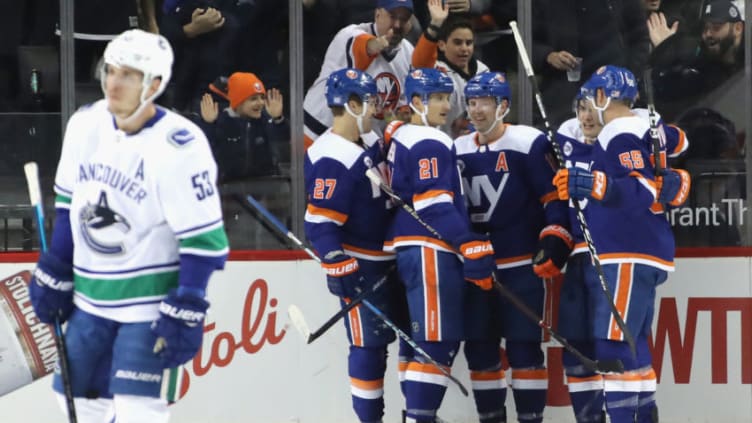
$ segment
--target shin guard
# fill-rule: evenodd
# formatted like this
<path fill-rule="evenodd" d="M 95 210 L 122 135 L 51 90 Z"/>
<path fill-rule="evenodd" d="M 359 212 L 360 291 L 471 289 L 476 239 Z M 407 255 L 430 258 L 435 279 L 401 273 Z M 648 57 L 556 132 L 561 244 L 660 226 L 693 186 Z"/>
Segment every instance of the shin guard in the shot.
<path fill-rule="evenodd" d="M 408 365 L 405 377 L 406 411 L 406 422 L 433 422 L 436 417 L 436 413 L 442 402 L 449 380 L 443 373 L 432 364 L 422 362 L 420 356 L 416 356 Z M 443 365 L 447 370 L 451 367 L 459 346 L 459 342 L 434 342 L 418 341 L 419 346 L 423 349 L 437 362 Z"/>
<path fill-rule="evenodd" d="M 480 423 L 506 423 L 506 413 L 505 406 L 507 385 L 504 371 L 502 367 L 499 340 L 491 341 L 465 341 L 464 352 L 469 366 L 474 399 Z"/>
<path fill-rule="evenodd" d="M 384 411 L 383 388 L 386 363 L 386 347 L 374 348 L 366 348 L 351 346 L 349 357 L 349 371 L 353 409 L 361 422 L 380 422 L 383 416 Z"/>

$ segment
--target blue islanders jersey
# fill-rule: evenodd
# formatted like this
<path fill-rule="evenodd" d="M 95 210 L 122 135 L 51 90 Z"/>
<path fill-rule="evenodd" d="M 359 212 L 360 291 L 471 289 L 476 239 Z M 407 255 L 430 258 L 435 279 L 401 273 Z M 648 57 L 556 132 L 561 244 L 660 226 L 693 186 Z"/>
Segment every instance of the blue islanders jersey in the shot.
<path fill-rule="evenodd" d="M 578 119 L 576 117 L 567 120 L 560 126 L 556 134 L 556 140 L 561 150 L 566 168 L 577 167 L 590 171 L 593 145 L 585 143 L 583 133 Z M 588 251 L 576 213 L 573 203 L 574 199 L 569 199 L 570 211 L 571 233 L 575 242 L 575 246 L 572 252 L 572 255 Z M 585 210 L 588 204 L 588 198 L 579 200 L 580 209 Z"/>
<path fill-rule="evenodd" d="M 560 147 L 565 163 L 565 167 L 579 167 L 590 171 L 591 157 L 593 146 L 584 142 L 584 136 L 578 119 L 574 117 L 564 122 L 559 128 L 556 135 L 556 139 Z M 662 149 L 670 159 L 678 157 L 687 151 L 689 142 L 684 131 L 674 125 L 666 124 L 658 117 L 658 131 Z M 570 200 L 570 219 L 572 228 L 571 232 L 575 241 L 575 246 L 572 255 L 588 251 L 581 230 L 571 198 Z M 632 110 L 634 114 L 649 123 L 648 109 L 637 108 Z M 579 201 L 582 211 L 587 207 L 588 199 L 583 199 Z M 659 205 L 654 204 L 653 211 L 659 211 Z M 651 146 L 651 156 L 653 151 Z"/>
<path fill-rule="evenodd" d="M 361 259 L 380 261 L 393 259 L 393 255 L 383 252 L 384 235 L 392 213 L 387 209 L 388 204 L 378 185 L 370 181 L 366 175 L 368 168 L 375 167 L 385 174 L 386 168 L 380 143 L 372 139 L 361 145 L 352 142 L 328 130 L 306 152 L 304 167 L 307 206 L 304 221 L 306 235 L 313 245 L 320 257 L 326 256 L 329 252 L 342 249 L 351 256 Z"/>
<path fill-rule="evenodd" d="M 462 189 L 454 144 L 449 136 L 435 128 L 410 124 L 403 124 L 392 134 L 388 155 L 390 187 L 404 202 L 412 207 L 424 221 L 439 233 L 440 237 L 432 233 L 402 208 L 398 209 L 387 236 L 386 249 L 393 250 L 402 246 L 425 246 L 443 251 L 453 252 L 458 238 L 469 231 L 469 223 L 462 193 Z"/>
<path fill-rule="evenodd" d="M 616 197 L 607 202 L 590 201 L 585 211 L 587 221 L 602 263 L 641 263 L 672 272 L 675 244 L 670 225 L 663 212 L 652 210 L 656 199 L 655 171 L 651 161 L 652 143 L 649 131 L 649 123 L 637 115 L 614 119 L 603 127 L 593 148 L 591 169 L 604 172 L 609 178 L 609 182 L 616 191 Z"/>
<path fill-rule="evenodd" d="M 521 125 L 506 125 L 504 133 L 500 138 L 485 145 L 479 145 L 477 131 L 458 138 L 455 142 L 471 223 L 476 232 L 489 233 L 494 249 L 498 269 L 531 264 L 533 255 L 536 250 L 540 231 L 548 224 L 557 224 L 569 229 L 569 220 L 566 202 L 557 199 L 556 190 L 552 182 L 556 167 L 552 148 L 544 134 L 535 128 Z"/>
<path fill-rule="evenodd" d="M 680 156 L 687 150 L 689 143 L 683 130 L 677 126 L 663 122 L 660 116 L 660 114 L 656 113 L 657 117 L 658 131 L 659 139 L 661 143 L 661 150 L 670 158 L 674 158 Z M 636 108 L 631 111 L 639 117 L 645 120 L 649 125 L 649 113 L 647 109 L 641 108 Z M 665 169 L 665 162 L 663 164 Z"/>

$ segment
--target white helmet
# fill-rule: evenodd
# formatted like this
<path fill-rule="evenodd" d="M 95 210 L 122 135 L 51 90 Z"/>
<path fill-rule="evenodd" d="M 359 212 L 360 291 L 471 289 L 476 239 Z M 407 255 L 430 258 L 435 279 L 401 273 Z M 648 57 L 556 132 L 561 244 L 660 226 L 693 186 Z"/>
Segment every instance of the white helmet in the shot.
<path fill-rule="evenodd" d="M 173 60 L 173 51 L 168 41 L 165 37 L 138 29 L 132 29 L 124 32 L 113 39 L 107 44 L 103 57 L 105 64 L 120 67 L 125 66 L 133 68 L 143 72 L 143 84 L 141 98 L 142 105 L 157 98 L 165 89 L 170 79 Z M 156 92 L 149 98 L 145 98 L 154 78 L 161 78 L 160 84 Z M 106 69 L 103 65 L 101 78 L 102 90 L 105 91 Z"/>

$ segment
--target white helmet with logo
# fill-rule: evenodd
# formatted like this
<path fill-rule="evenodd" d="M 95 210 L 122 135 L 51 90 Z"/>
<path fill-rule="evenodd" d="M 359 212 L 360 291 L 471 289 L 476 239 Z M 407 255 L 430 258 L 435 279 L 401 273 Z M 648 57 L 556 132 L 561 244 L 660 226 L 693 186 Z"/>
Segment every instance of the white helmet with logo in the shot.
<path fill-rule="evenodd" d="M 157 98 L 165 89 L 170 79 L 173 60 L 173 51 L 168 41 L 165 37 L 138 29 L 131 29 L 122 33 L 109 42 L 104 52 L 103 59 L 105 65 L 113 65 L 119 67 L 125 66 L 139 70 L 143 73 L 143 80 L 141 98 L 142 105 Z M 161 79 L 158 89 L 151 97 L 146 98 L 150 86 L 155 78 Z M 101 80 L 103 92 L 106 76 L 106 66 L 102 68 Z"/>

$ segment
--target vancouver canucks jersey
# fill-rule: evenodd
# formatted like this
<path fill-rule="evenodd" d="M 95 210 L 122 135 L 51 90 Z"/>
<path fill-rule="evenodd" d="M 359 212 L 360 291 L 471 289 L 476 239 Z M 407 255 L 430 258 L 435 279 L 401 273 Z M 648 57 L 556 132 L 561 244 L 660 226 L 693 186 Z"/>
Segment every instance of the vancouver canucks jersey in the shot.
<path fill-rule="evenodd" d="M 469 228 L 454 144 L 449 136 L 436 128 L 411 124 L 403 124 L 392 134 L 388 155 L 391 188 L 404 202 L 417 212 L 420 218 L 439 234 L 433 233 L 403 208 L 398 209 L 387 236 L 386 249 L 391 250 L 406 246 L 424 246 L 453 253 L 460 237 L 468 233 Z"/>
<path fill-rule="evenodd" d="M 536 250 L 540 232 L 547 224 L 557 224 L 569 229 L 568 211 L 566 203 L 557 199 L 556 191 L 552 181 L 555 171 L 555 163 L 551 146 L 543 133 L 534 128 L 521 125 L 506 125 L 502 137 L 485 145 L 478 144 L 478 133 L 474 132 L 458 138 L 455 142 L 471 222 L 475 231 L 489 234 L 496 256 L 497 267 L 506 268 L 532 264 L 532 256 Z"/>
<path fill-rule="evenodd" d="M 369 138 L 363 145 L 359 145 L 328 130 L 307 150 L 304 167 L 307 206 L 304 223 L 306 234 L 320 257 L 325 257 L 330 251 L 343 250 L 352 257 L 377 261 L 393 259 L 393 255 L 383 252 L 384 237 L 391 213 L 387 208 L 386 198 L 377 184 L 373 183 L 365 174 L 370 167 L 385 172 L 384 156 L 382 147 L 378 139 Z"/>
<path fill-rule="evenodd" d="M 674 237 L 667 219 L 662 211 L 657 212 L 652 209 L 657 196 L 654 178 L 654 167 L 649 160 L 652 148 L 648 122 L 636 115 L 614 119 L 603 127 L 593 148 L 591 169 L 604 172 L 609 178 L 609 183 L 616 196 L 605 203 L 598 201 L 589 201 L 585 213 L 590 230 L 601 260 L 603 264 L 626 262 L 641 263 L 672 272 L 675 248 Z"/>
<path fill-rule="evenodd" d="M 170 288 L 177 286 L 180 255 L 188 254 L 198 256 L 222 269 L 228 252 L 227 238 L 224 230 L 218 192 L 215 185 L 217 170 L 208 142 L 199 128 L 184 118 L 168 110 L 157 108 L 157 114 L 139 131 L 129 135 L 117 129 L 104 99 L 76 112 L 69 120 L 55 179 L 56 207 L 68 208 L 74 248 L 74 303 L 86 312 L 121 322 L 138 322 L 155 320 L 159 316 L 158 305 Z"/>

